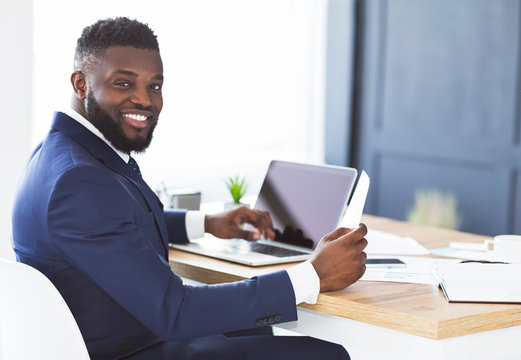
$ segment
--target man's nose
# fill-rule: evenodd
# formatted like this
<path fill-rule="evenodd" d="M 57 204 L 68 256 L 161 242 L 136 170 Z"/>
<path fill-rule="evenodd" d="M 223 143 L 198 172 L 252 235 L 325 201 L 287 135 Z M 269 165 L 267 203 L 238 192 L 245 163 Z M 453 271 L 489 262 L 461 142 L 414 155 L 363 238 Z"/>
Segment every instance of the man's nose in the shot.
<path fill-rule="evenodd" d="M 148 107 L 152 104 L 149 92 L 147 86 L 137 86 L 132 94 L 131 99 L 130 99 L 132 103 L 139 105 L 139 106 L 144 108 Z"/>

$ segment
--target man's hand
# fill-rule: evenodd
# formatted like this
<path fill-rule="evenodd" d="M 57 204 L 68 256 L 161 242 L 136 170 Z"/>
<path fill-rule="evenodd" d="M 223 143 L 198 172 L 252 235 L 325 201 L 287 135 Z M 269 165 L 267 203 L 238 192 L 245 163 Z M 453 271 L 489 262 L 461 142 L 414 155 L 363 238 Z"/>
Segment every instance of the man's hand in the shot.
<path fill-rule="evenodd" d="M 214 215 L 206 215 L 205 220 L 205 231 L 217 237 L 225 239 L 230 238 L 241 238 L 252 241 L 259 240 L 261 236 L 269 239 L 273 239 L 275 235 L 272 221 L 270 215 L 266 212 L 258 210 L 252 210 L 246 207 L 242 206 L 220 214 Z M 243 223 L 249 223 L 255 227 L 258 231 L 248 231 L 241 228 Z"/>
<path fill-rule="evenodd" d="M 322 238 L 316 248 L 311 261 L 320 279 L 320 292 L 337 290 L 342 289 L 356 282 L 365 273 L 365 262 L 367 255 L 363 250 L 367 245 L 367 241 L 364 237 L 367 233 L 366 225 L 362 224 L 356 229 L 339 228 L 328 234 Z"/>

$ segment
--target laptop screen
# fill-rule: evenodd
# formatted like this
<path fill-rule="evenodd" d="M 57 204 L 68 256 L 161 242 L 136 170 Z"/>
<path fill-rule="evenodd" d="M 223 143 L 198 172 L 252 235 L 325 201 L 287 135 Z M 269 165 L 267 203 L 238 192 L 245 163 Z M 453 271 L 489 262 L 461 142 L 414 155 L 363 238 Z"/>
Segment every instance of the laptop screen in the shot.
<path fill-rule="evenodd" d="M 357 171 L 352 168 L 310 165 L 277 161 L 272 161 L 268 170 L 255 205 L 255 209 L 268 211 L 272 219 L 275 228 L 276 236 L 275 240 L 305 247 L 314 248 L 323 236 L 336 228 L 356 179 Z"/>

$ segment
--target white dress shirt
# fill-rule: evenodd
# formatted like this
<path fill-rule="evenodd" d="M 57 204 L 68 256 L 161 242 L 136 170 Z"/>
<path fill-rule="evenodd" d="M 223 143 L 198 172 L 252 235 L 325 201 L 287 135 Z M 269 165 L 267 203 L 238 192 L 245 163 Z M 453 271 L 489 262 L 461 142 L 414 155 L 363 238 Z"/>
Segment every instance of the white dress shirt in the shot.
<path fill-rule="evenodd" d="M 310 261 L 306 261 L 298 265 L 286 269 L 295 293 L 296 304 L 304 302 L 311 304 L 316 304 L 320 288 L 320 280 L 313 266 Z M 205 223 L 205 214 L 198 211 L 187 211 L 185 219 L 186 232 L 189 239 L 195 239 L 203 236 L 205 232 L 204 221 Z M 72 109 L 68 109 L 63 112 L 81 124 L 86 128 L 105 142 L 128 164 L 131 155 L 120 151 L 113 146 L 96 127 L 81 115 Z"/>

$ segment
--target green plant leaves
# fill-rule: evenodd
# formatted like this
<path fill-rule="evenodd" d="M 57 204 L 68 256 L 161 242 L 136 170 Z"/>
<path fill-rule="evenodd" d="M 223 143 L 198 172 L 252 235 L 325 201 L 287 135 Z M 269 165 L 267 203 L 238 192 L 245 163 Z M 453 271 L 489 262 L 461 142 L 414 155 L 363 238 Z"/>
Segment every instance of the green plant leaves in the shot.
<path fill-rule="evenodd" d="M 226 185 L 233 199 L 233 202 L 237 204 L 240 203 L 241 198 L 244 196 L 247 190 L 247 185 L 244 177 L 242 178 L 237 175 L 234 177 L 229 177 L 226 181 Z"/>

